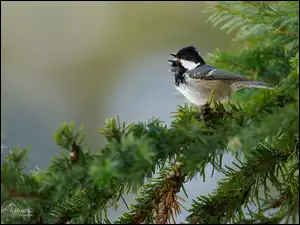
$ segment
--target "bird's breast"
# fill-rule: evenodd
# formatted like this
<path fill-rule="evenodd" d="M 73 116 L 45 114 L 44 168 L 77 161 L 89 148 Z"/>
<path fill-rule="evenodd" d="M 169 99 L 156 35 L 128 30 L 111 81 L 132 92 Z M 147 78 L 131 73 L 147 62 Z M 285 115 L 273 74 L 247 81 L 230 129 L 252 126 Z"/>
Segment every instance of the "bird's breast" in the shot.
<path fill-rule="evenodd" d="M 201 80 L 194 80 L 186 77 L 185 82 L 180 84 L 176 86 L 176 89 L 184 95 L 187 100 L 196 105 L 202 105 L 209 101 L 212 91 L 214 91 L 214 100 L 218 101 L 227 100 L 230 95 L 231 90 L 229 84 L 226 83 L 228 82 L 219 81 L 213 80 L 215 81 Z"/>
<path fill-rule="evenodd" d="M 207 95 L 206 91 L 204 90 L 197 90 L 190 85 L 185 83 L 180 83 L 176 88 L 187 100 L 196 105 L 202 105 L 206 103 Z"/>

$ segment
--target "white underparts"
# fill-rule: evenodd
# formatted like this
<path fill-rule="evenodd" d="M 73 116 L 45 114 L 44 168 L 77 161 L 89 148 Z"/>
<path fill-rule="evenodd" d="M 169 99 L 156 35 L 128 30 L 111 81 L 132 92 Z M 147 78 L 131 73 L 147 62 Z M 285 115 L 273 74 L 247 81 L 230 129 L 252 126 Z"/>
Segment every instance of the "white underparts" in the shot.
<path fill-rule="evenodd" d="M 176 89 L 185 96 L 186 99 L 192 103 L 199 106 L 204 104 L 206 103 L 206 99 L 205 96 L 202 96 L 201 93 L 198 92 L 194 90 L 190 87 L 188 85 L 184 84 L 181 83 L 179 86 L 176 86 Z"/>

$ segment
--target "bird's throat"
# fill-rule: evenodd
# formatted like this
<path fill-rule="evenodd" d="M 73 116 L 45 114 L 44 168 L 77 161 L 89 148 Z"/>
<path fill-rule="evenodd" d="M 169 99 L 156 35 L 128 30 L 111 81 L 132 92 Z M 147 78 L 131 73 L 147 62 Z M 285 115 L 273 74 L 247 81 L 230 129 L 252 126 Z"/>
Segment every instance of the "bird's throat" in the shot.
<path fill-rule="evenodd" d="M 185 80 L 184 73 L 179 73 L 175 74 L 175 84 L 177 87 L 181 84 L 185 83 Z"/>

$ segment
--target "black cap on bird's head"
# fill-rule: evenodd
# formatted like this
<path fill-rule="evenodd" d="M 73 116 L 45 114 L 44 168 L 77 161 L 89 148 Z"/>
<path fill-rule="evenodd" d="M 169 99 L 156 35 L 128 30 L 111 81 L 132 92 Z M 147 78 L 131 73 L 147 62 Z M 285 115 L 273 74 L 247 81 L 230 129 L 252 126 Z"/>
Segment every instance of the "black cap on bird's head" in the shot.
<path fill-rule="evenodd" d="M 194 46 L 189 46 L 182 48 L 176 54 L 169 54 L 176 58 L 176 60 L 180 61 L 183 67 L 184 67 L 189 70 L 193 69 L 198 66 L 200 65 L 204 65 L 205 63 L 205 62 L 197 50 Z"/>

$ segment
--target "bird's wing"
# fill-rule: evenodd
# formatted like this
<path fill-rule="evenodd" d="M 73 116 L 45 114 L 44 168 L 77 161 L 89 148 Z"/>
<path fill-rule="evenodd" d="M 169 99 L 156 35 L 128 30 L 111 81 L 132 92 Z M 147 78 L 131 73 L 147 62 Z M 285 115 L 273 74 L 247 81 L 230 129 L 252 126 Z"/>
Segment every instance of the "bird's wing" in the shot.
<path fill-rule="evenodd" d="M 213 67 L 209 65 L 203 65 L 198 67 L 193 70 L 185 72 L 189 75 L 189 77 L 193 79 L 210 80 L 224 80 L 241 81 L 245 81 L 250 80 L 240 75 L 236 75 L 227 71 L 218 69 Z"/>

